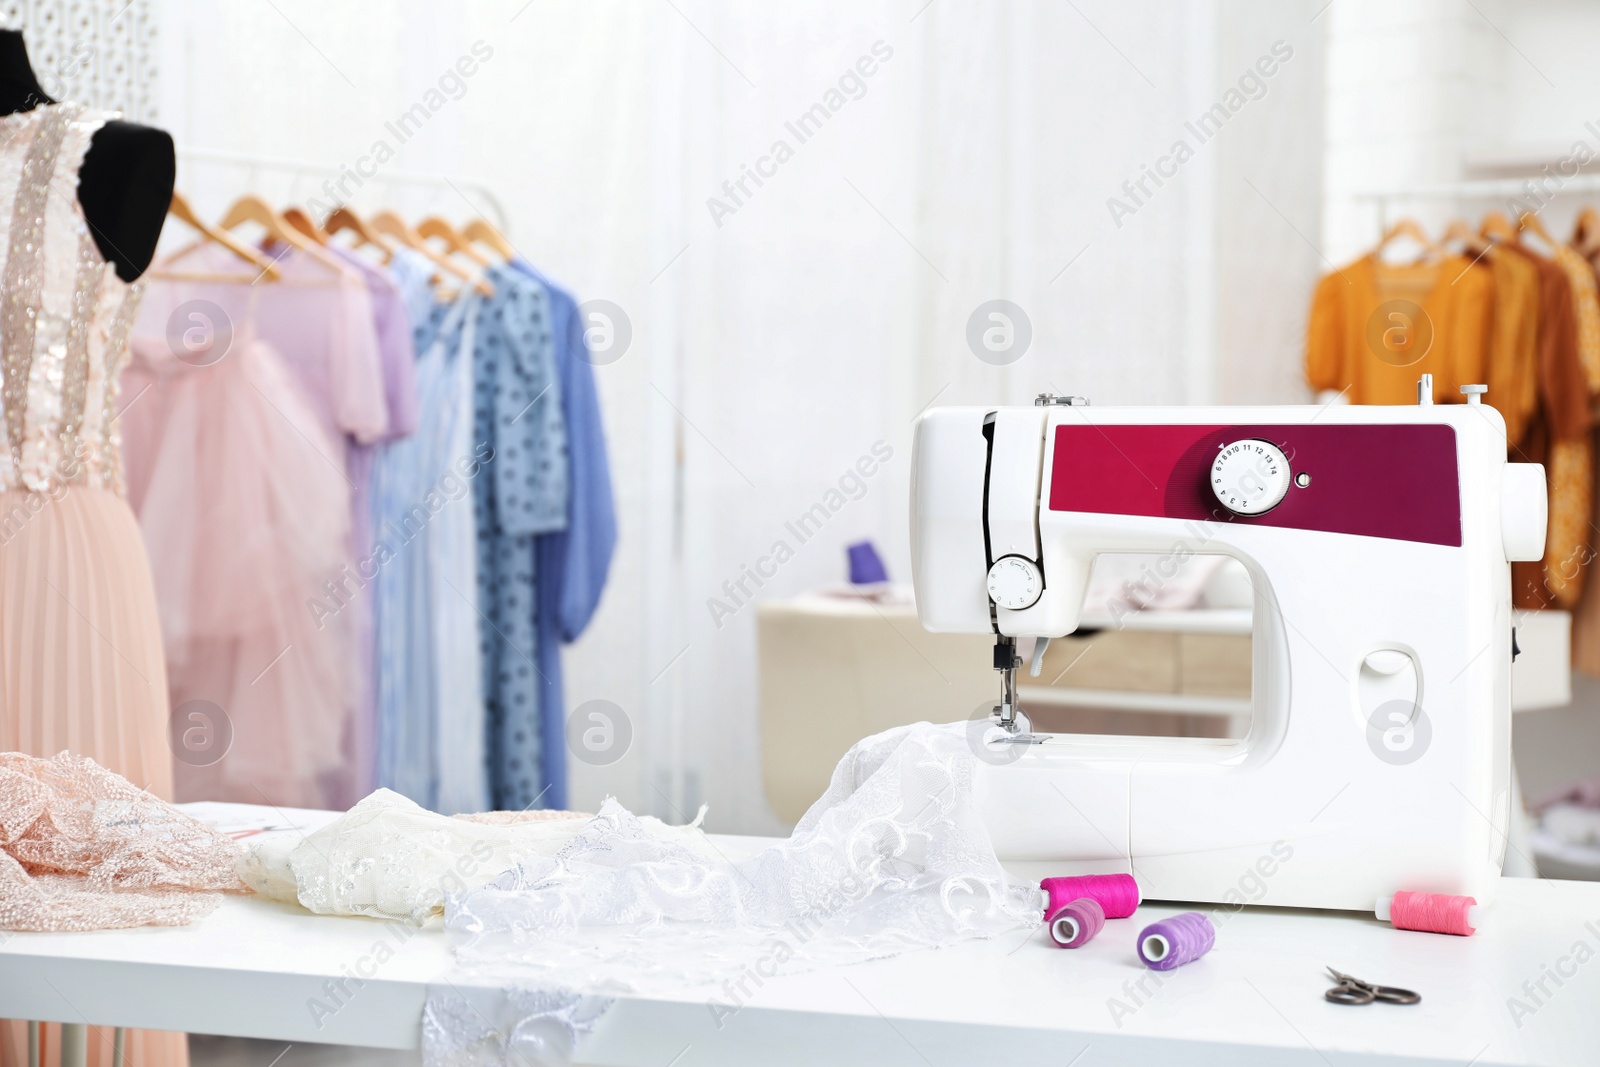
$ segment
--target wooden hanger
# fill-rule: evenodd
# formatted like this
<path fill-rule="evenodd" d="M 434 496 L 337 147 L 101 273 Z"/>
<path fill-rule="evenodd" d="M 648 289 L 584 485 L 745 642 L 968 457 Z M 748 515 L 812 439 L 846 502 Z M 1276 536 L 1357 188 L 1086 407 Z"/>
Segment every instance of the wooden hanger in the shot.
<path fill-rule="evenodd" d="M 446 220 L 438 216 L 431 216 L 422 220 L 415 230 L 422 239 L 439 239 L 444 241 L 450 253 L 462 255 L 471 260 L 479 267 L 487 267 L 491 262 L 488 258 L 471 246 L 455 228 Z"/>
<path fill-rule="evenodd" d="M 402 244 L 422 254 L 443 270 L 464 282 L 472 282 L 482 295 L 493 296 L 493 287 L 486 279 L 474 276 L 471 272 L 455 263 L 428 245 L 421 236 L 392 210 L 383 210 L 374 215 L 370 221 L 371 228 L 378 233 L 392 237 Z"/>
<path fill-rule="evenodd" d="M 1519 215 L 1517 223 L 1518 229 L 1530 231 L 1543 240 L 1548 247 L 1553 250 L 1559 247 L 1559 243 L 1553 238 L 1536 213 L 1532 212 L 1524 212 Z"/>
<path fill-rule="evenodd" d="M 1444 255 L 1444 249 L 1430 238 L 1418 222 L 1410 218 L 1401 218 L 1394 223 L 1383 235 L 1378 243 L 1372 250 L 1371 254 L 1376 256 L 1395 239 L 1402 237 L 1408 237 L 1420 245 L 1424 251 L 1424 259 L 1436 259 Z"/>
<path fill-rule="evenodd" d="M 1451 221 L 1440 239 L 1441 245 L 1448 246 L 1451 241 L 1459 241 L 1465 250 L 1475 255 L 1480 255 L 1488 249 L 1489 243 L 1472 230 L 1464 220 L 1458 218 Z"/>
<path fill-rule="evenodd" d="M 1518 243 L 1520 239 L 1518 231 L 1504 214 L 1499 212 L 1489 212 L 1482 219 L 1479 230 L 1480 236 L 1486 239 L 1495 240 L 1510 243 Z"/>
<path fill-rule="evenodd" d="M 181 192 L 173 190 L 168 213 L 201 234 L 203 238 L 227 249 L 259 270 L 258 277 L 273 281 L 281 279 L 281 273 L 271 261 L 256 249 L 241 241 L 229 232 L 215 227 L 199 218 Z M 155 276 L 168 276 L 158 271 Z"/>
<path fill-rule="evenodd" d="M 314 241 L 284 221 L 265 200 L 254 194 L 245 194 L 232 204 L 220 224 L 223 229 L 230 230 L 246 222 L 253 222 L 262 227 L 270 238 L 306 253 L 308 257 L 342 274 L 345 268 L 343 264 Z"/>
<path fill-rule="evenodd" d="M 320 245 L 326 246 L 327 242 L 327 236 L 304 210 L 296 206 L 285 208 L 282 215 L 284 222 Z"/>
<path fill-rule="evenodd" d="M 484 245 L 503 259 L 509 262 L 517 253 L 507 237 L 485 219 L 480 217 L 469 221 L 461 230 L 462 237 L 466 240 Z"/>
<path fill-rule="evenodd" d="M 387 264 L 393 259 L 393 246 L 369 227 L 356 212 L 347 206 L 341 205 L 333 210 L 328 216 L 325 223 L 325 230 L 330 236 L 340 232 L 349 232 L 355 235 L 356 247 L 371 246 L 382 252 L 382 263 Z"/>

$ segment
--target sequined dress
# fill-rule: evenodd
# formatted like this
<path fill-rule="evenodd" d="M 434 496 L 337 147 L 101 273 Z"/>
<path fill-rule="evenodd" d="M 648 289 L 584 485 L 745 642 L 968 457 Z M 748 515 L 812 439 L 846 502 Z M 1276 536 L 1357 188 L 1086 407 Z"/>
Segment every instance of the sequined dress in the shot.
<path fill-rule="evenodd" d="M 62 102 L 0 119 L 0 430 L 0 749 L 49 758 L 64 750 L 91 759 L 166 800 L 172 796 L 172 762 L 167 740 L 168 690 L 153 582 L 137 524 L 121 493 L 116 422 L 117 382 L 141 288 L 123 283 L 100 254 L 77 200 L 77 174 L 94 133 L 113 115 Z M 182 1035 L 131 1033 L 126 1058 L 140 1067 L 173 1067 L 187 1061 Z M 0 1024 L 0 1067 L 17 1062 L 27 1051 L 21 1023 Z M 90 1036 L 90 1063 L 109 1062 L 110 1034 Z M 57 1056 L 57 1029 L 45 1030 L 47 1063 Z"/>

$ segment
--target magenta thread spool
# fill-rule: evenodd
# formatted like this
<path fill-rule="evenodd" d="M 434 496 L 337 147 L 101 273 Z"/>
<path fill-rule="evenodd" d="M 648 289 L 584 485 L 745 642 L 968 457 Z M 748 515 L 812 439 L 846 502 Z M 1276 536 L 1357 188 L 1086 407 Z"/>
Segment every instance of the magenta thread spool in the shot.
<path fill-rule="evenodd" d="M 1105 914 L 1100 904 L 1094 899 L 1085 897 L 1070 902 L 1051 913 L 1048 922 L 1050 935 L 1055 944 L 1064 948 L 1075 949 L 1088 942 L 1100 932 L 1105 922 Z"/>
<path fill-rule="evenodd" d="M 1044 878 L 1039 887 L 1048 894 L 1045 916 L 1052 916 L 1063 906 L 1081 898 L 1094 899 L 1100 906 L 1106 919 L 1124 918 L 1132 915 L 1140 902 L 1140 892 L 1134 878 L 1128 874 Z"/>
<path fill-rule="evenodd" d="M 1215 940 L 1215 930 L 1209 918 L 1200 912 L 1185 912 L 1148 925 L 1139 934 L 1136 945 L 1140 958 L 1149 968 L 1160 971 L 1168 971 L 1196 960 L 1211 950 Z"/>

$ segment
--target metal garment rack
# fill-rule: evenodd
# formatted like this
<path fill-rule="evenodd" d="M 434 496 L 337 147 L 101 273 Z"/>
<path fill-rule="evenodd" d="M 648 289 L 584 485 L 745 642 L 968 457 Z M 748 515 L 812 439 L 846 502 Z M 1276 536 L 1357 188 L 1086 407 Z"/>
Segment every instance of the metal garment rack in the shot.
<path fill-rule="evenodd" d="M 481 183 L 452 175 L 381 168 L 370 178 L 362 177 L 363 184 L 387 188 L 402 186 L 434 189 L 456 194 L 469 205 L 486 212 L 497 229 L 504 233 L 509 233 L 510 221 L 503 204 L 490 188 Z M 181 148 L 176 152 L 179 161 L 236 167 L 247 171 L 286 174 L 293 179 L 310 179 L 341 178 L 350 172 L 348 165 L 339 166 L 285 157 L 260 156 L 221 150 Z"/>
<path fill-rule="evenodd" d="M 1538 177 L 1468 180 L 1459 182 L 1428 184 L 1351 194 L 1354 200 L 1374 205 L 1378 212 L 1380 230 L 1386 232 L 1390 222 L 1390 205 L 1396 201 L 1479 201 L 1506 198 L 1527 201 L 1538 200 L 1540 208 L 1557 197 L 1600 193 L 1600 175 L 1578 175 L 1561 181 L 1558 186 L 1553 179 L 1545 186 L 1535 185 L 1534 191 L 1529 190 L 1529 184 L 1538 182 Z"/>

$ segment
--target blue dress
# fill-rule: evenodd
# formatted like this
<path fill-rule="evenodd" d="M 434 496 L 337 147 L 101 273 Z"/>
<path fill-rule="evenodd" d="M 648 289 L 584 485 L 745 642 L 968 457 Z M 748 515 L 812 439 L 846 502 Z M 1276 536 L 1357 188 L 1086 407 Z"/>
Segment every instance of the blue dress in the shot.
<path fill-rule="evenodd" d="M 446 813 L 483 810 L 489 802 L 479 640 L 480 619 L 470 481 L 486 475 L 487 459 L 473 449 L 472 335 L 460 327 L 474 311 L 477 296 L 468 289 L 452 304 L 435 303 L 430 280 L 435 268 L 430 261 L 401 249 L 390 266 L 412 321 L 420 404 L 418 433 L 385 448 L 377 462 L 373 482 L 378 660 L 377 781 L 428 808 Z"/>
<path fill-rule="evenodd" d="M 565 737 L 566 710 L 560 644 L 573 642 L 584 631 L 598 606 L 614 551 L 617 529 L 606 444 L 594 376 L 575 300 L 526 262 L 516 258 L 511 265 L 545 286 L 548 292 L 561 404 L 568 440 L 570 483 L 566 528 L 535 537 L 534 552 L 537 587 L 536 635 L 540 709 L 543 726 L 542 765 L 548 792 L 542 802 L 548 807 L 565 808 L 569 802 Z"/>
<path fill-rule="evenodd" d="M 478 302 L 473 361 L 475 442 L 493 450 L 487 472 L 474 480 L 479 600 L 483 621 L 481 646 L 492 799 L 496 808 L 509 811 L 551 805 L 542 752 L 548 747 L 541 722 L 539 648 L 536 626 L 535 537 L 566 528 L 569 491 L 567 436 L 556 369 L 549 294 L 540 283 L 510 266 L 495 265 L 487 273 L 495 294 Z"/>

